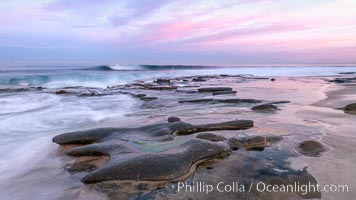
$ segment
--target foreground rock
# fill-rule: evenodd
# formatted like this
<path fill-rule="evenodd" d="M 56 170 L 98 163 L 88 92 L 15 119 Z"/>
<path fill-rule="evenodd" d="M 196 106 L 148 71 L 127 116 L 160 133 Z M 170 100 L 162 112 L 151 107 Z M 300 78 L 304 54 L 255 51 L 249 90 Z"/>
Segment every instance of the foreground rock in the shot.
<path fill-rule="evenodd" d="M 272 104 L 264 104 L 256 106 L 255 106 L 250 109 L 257 112 L 273 112 L 279 109 L 278 108 L 278 107 Z"/>
<path fill-rule="evenodd" d="M 205 140 L 207 140 L 215 142 L 222 141 L 226 140 L 226 138 L 220 135 L 218 135 L 211 133 L 200 133 L 195 137 L 197 138 Z"/>
<path fill-rule="evenodd" d="M 267 141 L 265 137 L 261 136 L 253 136 L 255 137 L 250 137 L 242 139 L 241 142 L 244 148 L 248 150 L 251 150 L 262 149 L 267 146 Z"/>
<path fill-rule="evenodd" d="M 263 150 L 267 145 L 267 140 L 265 137 L 261 136 L 251 136 L 253 137 L 241 138 L 231 138 L 228 140 L 228 144 L 232 150 L 236 150 L 242 148 L 246 149 L 247 150 Z"/>
<path fill-rule="evenodd" d="M 199 162 L 213 158 L 226 156 L 230 153 L 230 149 L 226 144 L 220 143 L 216 143 L 203 140 L 194 139 L 180 145 L 175 149 L 160 153 L 143 153 L 131 148 L 125 146 L 115 145 L 105 148 L 98 148 L 97 144 L 88 145 L 87 147 L 79 147 L 69 152 L 69 155 L 78 156 L 93 155 L 93 150 L 96 154 L 99 152 L 110 155 L 110 159 L 108 163 L 102 167 L 84 176 L 82 180 L 83 183 L 93 183 L 105 181 L 116 180 L 147 181 L 168 181 L 178 179 L 192 172 L 191 168 Z"/>
<path fill-rule="evenodd" d="M 230 130 L 236 130 L 247 129 L 253 127 L 253 120 L 234 120 L 218 123 L 205 124 L 199 125 L 195 125 L 180 121 L 176 121 L 171 123 L 164 123 L 156 124 L 134 128 L 101 128 L 89 130 L 67 133 L 56 136 L 53 138 L 53 142 L 60 144 L 86 144 L 107 141 L 105 140 L 118 139 L 128 137 L 132 138 L 134 136 L 147 138 L 150 140 L 154 140 L 161 141 L 170 140 L 174 139 L 174 134 L 180 135 L 184 135 L 207 131 Z"/>
<path fill-rule="evenodd" d="M 350 104 L 344 107 L 346 108 L 343 109 L 345 113 L 349 114 L 353 114 L 356 115 L 356 103 L 351 103 L 353 104 Z"/>
<path fill-rule="evenodd" d="M 158 153 L 145 153 L 130 143 L 128 138 L 146 138 L 151 141 L 173 139 L 175 135 L 184 135 L 207 131 L 230 130 L 236 130 L 250 128 L 254 125 L 252 120 L 236 120 L 210 124 L 195 125 L 183 122 L 177 117 L 168 117 L 169 123 L 156 124 L 134 128 L 103 128 L 67 133 L 59 135 L 53 138 L 53 142 L 64 145 L 67 144 L 87 144 L 73 149 L 66 153 L 71 156 L 101 156 L 105 155 L 110 157 L 108 163 L 85 176 L 82 180 L 85 183 L 92 183 L 113 180 L 159 181 L 167 181 L 177 179 L 192 172 L 194 165 L 205 160 L 226 155 L 230 153 L 230 148 L 224 143 L 216 143 L 210 141 L 219 141 L 225 138 L 206 133 L 199 136 L 206 139 L 192 139 L 173 149 Z"/>
<path fill-rule="evenodd" d="M 316 157 L 320 156 L 321 153 L 324 152 L 328 150 L 324 145 L 317 141 L 311 140 L 307 140 L 298 144 L 297 149 L 298 152 L 307 156 Z"/>
<path fill-rule="evenodd" d="M 270 145 L 281 141 L 283 138 L 282 136 L 274 135 L 267 135 L 265 136 L 252 136 L 241 138 L 237 138 L 233 137 L 228 139 L 227 143 L 230 147 L 233 150 L 237 150 L 241 148 L 243 148 L 247 150 L 263 150 L 265 147 L 270 146 Z"/>

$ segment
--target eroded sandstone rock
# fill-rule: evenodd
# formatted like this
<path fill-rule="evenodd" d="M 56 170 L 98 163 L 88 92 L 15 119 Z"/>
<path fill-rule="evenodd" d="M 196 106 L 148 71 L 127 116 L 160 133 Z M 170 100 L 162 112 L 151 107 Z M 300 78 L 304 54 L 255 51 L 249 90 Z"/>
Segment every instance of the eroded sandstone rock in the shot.
<path fill-rule="evenodd" d="M 226 143 L 209 141 L 200 139 L 193 139 L 186 142 L 175 148 L 165 151 L 157 153 L 146 153 L 136 147 L 126 138 L 147 138 L 151 140 L 173 139 L 175 135 L 183 135 L 206 131 L 229 130 L 236 130 L 250 128 L 254 125 L 252 120 L 237 120 L 208 124 L 196 125 L 183 122 L 177 117 L 168 117 L 169 123 L 156 124 L 134 128 L 103 128 L 67 133 L 59 135 L 53 138 L 53 142 L 63 145 L 68 144 L 82 144 L 85 146 L 76 147 L 66 153 L 69 155 L 77 157 L 86 156 L 107 156 L 110 158 L 107 164 L 91 172 L 81 180 L 85 183 L 94 183 L 103 181 L 116 180 L 155 181 L 165 181 L 174 180 L 190 173 L 195 164 L 203 161 L 209 159 L 227 155 L 231 151 L 229 147 Z M 90 170 L 94 165 L 85 163 L 84 165 L 78 164 L 71 169 L 79 170 L 78 169 Z M 205 135 L 204 137 L 213 141 L 223 140 L 223 137 Z"/>
<path fill-rule="evenodd" d="M 212 92 L 212 95 L 222 95 L 231 94 L 235 94 L 238 92 L 234 91 L 215 91 L 217 92 Z"/>
<path fill-rule="evenodd" d="M 226 144 L 210 142 L 209 141 L 193 139 L 179 146 L 175 149 L 160 153 L 114 154 L 110 154 L 110 160 L 107 164 L 83 177 L 82 182 L 85 183 L 94 183 L 103 181 L 118 180 L 149 181 L 165 181 L 174 180 L 189 174 L 191 169 L 195 163 L 205 160 L 226 155 L 229 154 L 230 150 Z"/>
<path fill-rule="evenodd" d="M 345 113 L 349 114 L 353 114 L 356 115 L 356 103 L 351 103 L 353 104 L 350 104 L 344 107 L 344 109 L 343 109 Z"/>
<path fill-rule="evenodd" d="M 158 78 L 155 82 L 159 84 L 169 84 L 171 82 L 170 79 Z"/>
<path fill-rule="evenodd" d="M 119 139 L 121 138 L 138 136 L 140 138 L 147 138 L 150 140 L 164 141 L 167 140 L 173 140 L 175 134 L 179 135 L 183 135 L 190 134 L 207 131 L 230 130 L 236 130 L 247 129 L 253 127 L 253 120 L 232 120 L 234 121 L 229 121 L 218 123 L 195 125 L 180 121 L 169 123 L 162 123 L 156 124 L 133 128 L 101 128 L 89 130 L 67 133 L 56 136 L 53 138 L 53 142 L 60 144 L 87 144 L 91 143 L 100 142 L 112 139 Z"/>
<path fill-rule="evenodd" d="M 200 133 L 195 137 L 197 138 L 211 141 L 215 142 L 220 141 L 225 141 L 226 139 L 226 138 L 220 135 L 219 135 L 212 133 Z"/>
<path fill-rule="evenodd" d="M 243 148 L 247 150 L 263 150 L 263 148 L 267 146 L 267 140 L 265 137 L 261 136 L 250 136 L 252 137 L 240 138 L 230 138 L 227 143 L 229 143 L 228 144 L 232 150 L 236 150 L 240 148 Z"/>
<path fill-rule="evenodd" d="M 251 110 L 259 112 L 273 112 L 277 110 L 278 108 L 278 107 L 272 104 L 261 104 L 263 105 L 258 105 L 251 108 Z"/>
<path fill-rule="evenodd" d="M 207 87 L 205 88 L 200 88 L 199 87 L 198 92 L 210 92 L 225 91 L 232 91 L 232 88 L 228 87 Z"/>
<path fill-rule="evenodd" d="M 322 152 L 324 152 L 328 150 L 328 148 L 324 146 L 324 145 L 317 141 L 311 140 L 307 140 L 298 144 L 297 149 L 297 151 L 307 156 L 315 157 L 320 156 Z"/>

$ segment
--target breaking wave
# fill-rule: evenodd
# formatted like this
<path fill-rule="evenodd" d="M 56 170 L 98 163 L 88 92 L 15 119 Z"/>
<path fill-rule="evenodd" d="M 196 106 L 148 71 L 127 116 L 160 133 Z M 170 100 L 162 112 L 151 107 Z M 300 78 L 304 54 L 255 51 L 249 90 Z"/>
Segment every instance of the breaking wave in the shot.
<path fill-rule="evenodd" d="M 210 69 L 217 68 L 214 66 L 205 66 L 185 65 L 109 65 L 104 65 L 102 66 L 97 66 L 88 68 L 80 69 L 82 70 L 86 70 L 105 71 L 137 71 L 156 70 L 193 70 L 206 69 Z M 221 68 L 225 68 L 223 67 L 218 67 Z"/>

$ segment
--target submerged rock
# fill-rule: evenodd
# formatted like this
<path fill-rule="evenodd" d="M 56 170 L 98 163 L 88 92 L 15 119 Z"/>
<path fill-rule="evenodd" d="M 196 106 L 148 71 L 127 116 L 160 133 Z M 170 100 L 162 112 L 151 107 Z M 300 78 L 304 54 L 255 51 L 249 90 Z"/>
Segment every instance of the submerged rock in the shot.
<path fill-rule="evenodd" d="M 66 87 L 59 90 L 55 91 L 55 94 L 60 95 L 75 95 L 79 97 L 84 97 L 97 96 L 101 96 L 113 94 L 108 90 L 106 90 L 99 88 L 75 86 L 77 87 Z"/>
<path fill-rule="evenodd" d="M 243 138 L 241 141 L 241 143 L 245 149 L 250 150 L 259 149 L 257 148 L 262 148 L 262 149 L 267 146 L 267 141 L 265 137 L 261 136 L 255 136 L 251 137 Z"/>
<path fill-rule="evenodd" d="M 324 145 L 317 141 L 311 140 L 307 140 L 298 144 L 297 149 L 298 152 L 307 156 L 316 157 L 320 156 L 321 153 L 324 152 L 328 150 Z"/>
<path fill-rule="evenodd" d="M 240 148 L 243 148 L 247 150 L 263 150 L 267 145 L 267 140 L 265 137 L 261 136 L 250 136 L 252 137 L 240 138 L 231 138 L 228 140 L 228 144 L 232 150 L 236 150 Z"/>
<path fill-rule="evenodd" d="M 265 136 L 264 136 L 268 142 L 272 144 L 275 143 L 279 142 L 283 140 L 283 136 L 275 135 L 267 135 Z"/>
<path fill-rule="evenodd" d="M 351 103 L 353 104 L 350 104 L 344 107 L 344 109 L 343 109 L 345 113 L 349 114 L 353 114 L 356 115 L 356 103 Z"/>
<path fill-rule="evenodd" d="M 197 138 L 205 140 L 214 141 L 212 142 L 222 141 L 226 140 L 226 138 L 220 135 L 218 135 L 211 133 L 200 133 L 195 137 Z"/>
<path fill-rule="evenodd" d="M 147 96 L 139 98 L 144 101 L 152 101 L 158 99 L 157 97 L 150 97 Z"/>
<path fill-rule="evenodd" d="M 278 107 L 272 104 L 264 104 L 256 106 L 255 106 L 251 108 L 251 110 L 261 112 L 272 112 L 277 110 L 278 108 Z"/>

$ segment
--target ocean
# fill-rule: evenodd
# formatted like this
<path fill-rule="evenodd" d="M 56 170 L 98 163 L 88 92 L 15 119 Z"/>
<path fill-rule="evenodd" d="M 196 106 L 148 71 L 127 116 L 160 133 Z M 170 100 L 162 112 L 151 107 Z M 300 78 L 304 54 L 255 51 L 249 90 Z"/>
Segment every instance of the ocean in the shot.
<path fill-rule="evenodd" d="M 345 72 L 356 71 L 356 65 L 339 65 L 335 66 L 327 65 L 275 65 L 235 66 L 195 66 L 173 65 L 164 66 L 146 65 L 114 65 L 110 66 L 79 67 L 73 66 L 68 67 L 64 66 L 60 67 L 53 66 L 43 67 L 0 67 L 0 87 L 17 86 L 39 86 L 52 88 L 56 88 L 72 86 L 99 87 L 104 87 L 127 83 L 140 79 L 147 79 L 159 77 L 170 77 L 198 75 L 225 74 L 249 74 L 257 76 L 327 76 Z"/>

